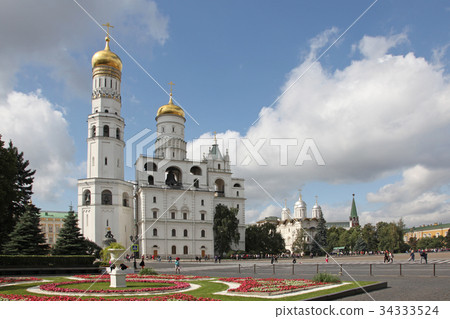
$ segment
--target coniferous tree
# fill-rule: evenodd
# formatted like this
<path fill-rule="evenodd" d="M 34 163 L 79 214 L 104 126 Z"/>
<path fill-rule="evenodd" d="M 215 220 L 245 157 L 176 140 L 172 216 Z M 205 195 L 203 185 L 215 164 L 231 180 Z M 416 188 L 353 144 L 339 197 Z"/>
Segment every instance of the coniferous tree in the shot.
<path fill-rule="evenodd" d="M 80 229 L 77 224 L 77 217 L 73 211 L 69 211 L 69 212 L 66 218 L 63 219 L 64 223 L 60 231 L 55 245 L 52 251 L 52 255 L 86 255 L 88 252 L 88 245 L 85 239 L 82 235 Z"/>
<path fill-rule="evenodd" d="M 48 253 L 49 247 L 46 243 L 45 237 L 40 228 L 40 220 L 39 209 L 32 204 L 30 204 L 25 207 L 26 211 L 20 218 L 10 235 L 9 240 L 3 247 L 3 253 L 10 255 L 43 255 Z"/>
<path fill-rule="evenodd" d="M 27 204 L 31 198 L 33 178 L 35 171 L 28 168 L 29 162 L 24 159 L 23 152 L 19 152 L 17 148 L 10 141 L 8 148 L 5 148 L 0 134 L 0 238 L 3 239 L 0 245 L 4 245 L 7 241 L 9 235 L 13 230 L 20 217 L 25 213 Z"/>
<path fill-rule="evenodd" d="M 324 255 L 327 252 L 323 251 L 327 248 L 327 233 L 326 222 L 322 215 L 318 220 L 318 224 L 316 229 L 316 233 L 314 237 L 314 240 L 312 244 L 311 251 L 314 254 Z"/>

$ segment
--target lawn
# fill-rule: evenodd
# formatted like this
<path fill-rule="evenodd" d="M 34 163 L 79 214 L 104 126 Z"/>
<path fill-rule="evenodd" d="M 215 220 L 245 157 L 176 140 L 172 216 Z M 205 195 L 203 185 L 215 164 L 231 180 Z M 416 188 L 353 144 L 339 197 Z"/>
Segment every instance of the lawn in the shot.
<path fill-rule="evenodd" d="M 227 290 L 229 286 L 224 283 L 214 282 L 219 278 L 211 278 L 201 280 L 191 279 L 186 282 L 198 285 L 198 289 L 176 294 L 179 297 L 167 298 L 170 300 L 202 300 L 206 298 L 217 300 L 230 301 L 266 301 L 270 300 L 277 301 L 297 301 L 338 292 L 374 283 L 366 281 L 353 282 L 346 285 L 313 292 L 290 296 L 282 295 L 277 298 L 268 299 L 257 296 L 248 297 L 235 295 L 220 295 L 215 293 Z M 6 299 L 5 295 L 10 295 L 45 296 L 45 294 L 35 294 L 27 291 L 28 288 L 49 283 L 46 282 L 22 283 L 18 282 L 17 285 L 7 286 L 0 286 L 0 296 Z M 109 290 L 109 282 L 97 282 L 93 284 L 92 282 L 79 283 L 75 280 L 69 284 L 59 285 L 58 287 L 84 290 L 88 289 L 93 290 Z M 168 287 L 175 284 L 167 282 L 138 282 L 127 279 L 127 288 L 114 288 L 114 290 L 125 289 L 134 289 L 138 290 L 143 288 Z M 41 279 L 50 281 L 54 283 L 69 282 L 68 278 L 64 277 L 46 277 Z M 153 298 L 155 295 L 150 293 L 146 295 L 133 296 L 133 300 Z M 109 296 L 105 295 L 101 300 L 122 299 L 121 297 L 113 296 Z M 84 296 L 79 299 L 86 300 L 92 300 L 97 298 Z M 169 291 L 161 296 L 171 296 L 175 293 Z"/>

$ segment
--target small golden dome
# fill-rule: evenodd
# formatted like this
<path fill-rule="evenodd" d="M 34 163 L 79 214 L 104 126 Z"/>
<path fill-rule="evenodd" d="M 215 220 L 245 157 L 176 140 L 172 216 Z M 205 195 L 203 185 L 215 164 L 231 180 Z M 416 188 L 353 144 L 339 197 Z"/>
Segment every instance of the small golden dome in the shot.
<path fill-rule="evenodd" d="M 157 112 L 157 117 L 161 116 L 159 115 L 169 114 L 176 115 L 180 116 L 184 118 L 185 116 L 185 114 L 181 107 L 178 106 L 173 103 L 172 98 L 172 93 L 170 93 L 170 98 L 169 103 L 160 107 Z"/>
<path fill-rule="evenodd" d="M 106 42 L 105 49 L 97 52 L 93 55 L 92 60 L 92 68 L 95 68 L 96 66 L 100 66 L 104 65 L 113 67 L 119 70 L 120 71 L 122 71 L 122 64 L 121 60 L 118 55 L 117 55 L 110 50 L 109 45 L 109 41 L 110 41 L 108 37 L 106 37 L 105 40 Z"/>

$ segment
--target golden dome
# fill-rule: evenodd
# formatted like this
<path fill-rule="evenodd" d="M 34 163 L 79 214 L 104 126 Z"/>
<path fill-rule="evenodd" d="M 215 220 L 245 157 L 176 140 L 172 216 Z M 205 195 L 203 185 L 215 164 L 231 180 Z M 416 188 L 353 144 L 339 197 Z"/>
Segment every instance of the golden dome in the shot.
<path fill-rule="evenodd" d="M 110 41 L 108 37 L 106 37 L 105 40 L 106 42 L 105 49 L 101 51 L 96 52 L 93 56 L 92 59 L 92 68 L 95 68 L 96 66 L 100 66 L 104 65 L 113 67 L 119 70 L 120 71 L 122 71 L 122 64 L 121 60 L 118 55 L 117 55 L 110 50 L 109 45 L 109 41 Z"/>
<path fill-rule="evenodd" d="M 172 98 L 172 93 L 170 93 L 170 98 L 169 103 L 160 107 L 157 112 L 157 117 L 161 116 L 159 115 L 169 114 L 176 115 L 180 116 L 184 118 L 185 116 L 185 114 L 181 107 L 178 106 L 173 103 Z"/>

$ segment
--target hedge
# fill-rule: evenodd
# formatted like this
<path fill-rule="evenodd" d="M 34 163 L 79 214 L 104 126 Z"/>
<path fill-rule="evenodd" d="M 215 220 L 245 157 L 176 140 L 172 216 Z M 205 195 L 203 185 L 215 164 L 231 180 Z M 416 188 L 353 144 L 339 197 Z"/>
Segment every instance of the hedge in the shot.
<path fill-rule="evenodd" d="M 87 255 L 80 256 L 68 255 L 52 256 L 30 255 L 0 255 L 0 268 L 50 268 L 73 267 L 93 267 L 95 258 L 94 256 L 85 256 Z"/>

